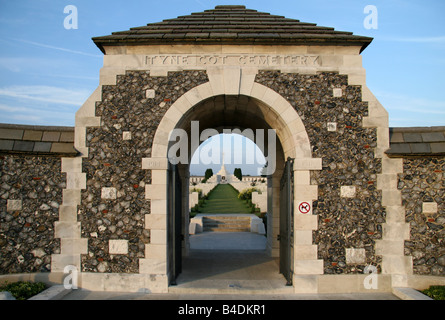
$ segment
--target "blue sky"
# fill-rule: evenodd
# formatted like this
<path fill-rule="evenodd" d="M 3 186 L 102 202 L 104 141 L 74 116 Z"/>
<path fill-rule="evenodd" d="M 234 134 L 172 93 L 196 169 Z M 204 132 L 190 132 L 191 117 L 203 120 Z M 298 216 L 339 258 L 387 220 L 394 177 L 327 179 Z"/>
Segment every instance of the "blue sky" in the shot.
<path fill-rule="evenodd" d="M 367 73 L 367 85 L 389 112 L 390 126 L 430 126 L 445 125 L 444 77 L 445 65 L 445 0 L 320 0 L 302 1 L 298 0 L 252 1 L 234 0 L 230 1 L 190 0 L 126 0 L 22 0 L 12 1 L 0 0 L 0 123 L 73 126 L 75 112 L 95 89 L 98 84 L 99 71 L 102 65 L 102 54 L 90 39 L 95 36 L 100 36 L 142 25 L 213 8 L 219 4 L 243 4 L 248 8 L 310 22 L 344 31 L 351 31 L 358 35 L 370 36 L 375 39 L 363 53 L 363 63 Z M 64 29 L 64 21 L 67 15 L 63 12 L 66 5 L 75 5 L 78 11 L 78 29 Z M 368 5 L 374 5 L 378 11 L 378 29 L 365 29 L 363 22 L 367 16 L 363 9 Z"/>

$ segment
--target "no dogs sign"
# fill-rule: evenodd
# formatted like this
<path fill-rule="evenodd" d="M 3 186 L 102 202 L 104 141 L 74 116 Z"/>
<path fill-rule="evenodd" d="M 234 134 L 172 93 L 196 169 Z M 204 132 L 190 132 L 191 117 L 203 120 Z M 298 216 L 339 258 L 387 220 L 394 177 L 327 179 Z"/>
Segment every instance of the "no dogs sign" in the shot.
<path fill-rule="evenodd" d="M 299 205 L 298 209 L 300 213 L 305 214 L 309 213 L 311 210 L 311 205 L 307 202 L 301 202 Z"/>

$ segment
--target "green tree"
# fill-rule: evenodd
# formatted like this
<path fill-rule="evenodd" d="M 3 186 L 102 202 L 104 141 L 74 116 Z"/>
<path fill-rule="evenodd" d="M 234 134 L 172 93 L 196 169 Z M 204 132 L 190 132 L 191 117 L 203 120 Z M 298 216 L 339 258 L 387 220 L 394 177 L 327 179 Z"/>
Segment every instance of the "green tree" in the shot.
<path fill-rule="evenodd" d="M 235 177 L 237 177 L 241 182 L 242 180 L 242 172 L 241 168 L 235 168 L 233 173 Z"/>
<path fill-rule="evenodd" d="M 206 182 L 208 178 L 209 179 L 212 175 L 213 177 L 213 170 L 211 168 L 207 168 L 209 169 L 206 169 L 205 174 L 205 178 Z"/>

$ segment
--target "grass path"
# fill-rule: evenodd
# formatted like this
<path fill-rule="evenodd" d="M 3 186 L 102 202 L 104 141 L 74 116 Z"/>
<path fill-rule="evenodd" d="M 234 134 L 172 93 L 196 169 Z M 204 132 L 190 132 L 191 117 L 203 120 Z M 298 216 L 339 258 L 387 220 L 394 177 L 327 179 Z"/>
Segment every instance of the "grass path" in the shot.
<path fill-rule="evenodd" d="M 228 184 L 219 184 L 214 188 L 205 204 L 202 206 L 201 211 L 203 213 L 251 213 L 251 210 L 246 203 L 242 200 L 238 199 L 238 191 Z"/>

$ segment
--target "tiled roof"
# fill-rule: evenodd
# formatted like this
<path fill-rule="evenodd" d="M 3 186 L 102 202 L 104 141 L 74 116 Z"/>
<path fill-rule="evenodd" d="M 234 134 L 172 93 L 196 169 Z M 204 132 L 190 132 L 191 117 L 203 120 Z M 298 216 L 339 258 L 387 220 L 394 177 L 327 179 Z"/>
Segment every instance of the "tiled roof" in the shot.
<path fill-rule="evenodd" d="M 78 151 L 75 150 L 74 145 L 74 127 L 35 126 L 8 124 L 0 124 L 0 154 L 16 154 L 39 155 L 48 155 L 69 157 L 78 155 Z"/>
<path fill-rule="evenodd" d="M 350 32 L 337 31 L 333 28 L 318 26 L 313 23 L 307 23 L 292 19 L 248 9 L 244 6 L 236 5 L 217 6 L 213 9 L 171 19 L 167 19 L 157 23 L 151 23 L 144 26 L 132 28 L 128 31 L 114 32 L 110 35 L 101 37 L 94 37 L 92 41 L 105 53 L 104 46 L 109 45 L 167 44 L 226 44 L 267 45 L 326 45 L 361 46 L 361 52 L 368 46 L 372 38 L 354 35 Z"/>
<path fill-rule="evenodd" d="M 445 156 L 445 126 L 439 126 L 437 127 L 420 127 L 390 128 L 390 149 L 385 153 L 391 157 L 422 156 Z"/>

